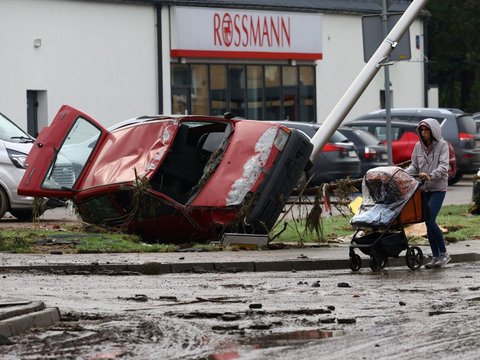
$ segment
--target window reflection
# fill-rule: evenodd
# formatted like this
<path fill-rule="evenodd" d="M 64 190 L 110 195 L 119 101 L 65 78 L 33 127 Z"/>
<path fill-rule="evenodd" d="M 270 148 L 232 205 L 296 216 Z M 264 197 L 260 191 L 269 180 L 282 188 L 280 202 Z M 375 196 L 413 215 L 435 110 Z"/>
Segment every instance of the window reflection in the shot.
<path fill-rule="evenodd" d="M 264 119 L 263 112 L 264 95 L 263 97 L 264 79 L 263 66 L 248 65 L 247 68 L 247 80 L 248 102 L 248 112 L 247 117 L 250 119 Z"/>
<path fill-rule="evenodd" d="M 227 104 L 227 78 L 226 65 L 210 65 L 210 115 L 222 115 L 228 111 Z"/>
<path fill-rule="evenodd" d="M 311 65 L 290 66 L 282 65 L 209 64 L 172 64 L 172 113 L 177 114 L 190 114 L 222 116 L 226 112 L 232 112 L 238 117 L 263 120 L 275 120 L 287 118 L 291 120 L 316 122 L 315 99 L 315 67 Z"/>
<path fill-rule="evenodd" d="M 229 73 L 229 84 L 230 100 L 229 107 L 230 111 L 238 117 L 246 117 L 246 107 L 245 78 L 245 65 L 230 65 L 228 69 Z"/>
<path fill-rule="evenodd" d="M 209 113 L 208 110 L 208 69 L 207 65 L 191 65 L 192 82 L 191 91 L 192 114 L 201 114 L 205 115 Z"/>

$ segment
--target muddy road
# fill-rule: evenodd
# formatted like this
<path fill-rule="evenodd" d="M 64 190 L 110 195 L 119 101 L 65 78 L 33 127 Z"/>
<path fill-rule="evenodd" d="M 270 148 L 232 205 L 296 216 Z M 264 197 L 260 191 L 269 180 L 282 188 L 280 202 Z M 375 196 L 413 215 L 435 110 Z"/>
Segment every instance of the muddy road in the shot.
<path fill-rule="evenodd" d="M 35 273 L 0 273 L 1 299 L 26 299 L 43 301 L 48 306 L 58 306 L 63 319 L 48 329 L 35 330 L 25 335 L 10 338 L 12 345 L 0 345 L 0 358 L 5 359 L 277 359 L 415 359 L 423 358 L 450 359 L 478 359 L 480 346 L 480 263 L 449 264 L 446 269 L 413 271 L 403 268 L 394 268 L 378 273 L 365 269 L 353 274 L 350 270 L 309 272 L 225 273 L 172 274 L 157 276 L 132 275 L 128 276 L 70 275 Z"/>

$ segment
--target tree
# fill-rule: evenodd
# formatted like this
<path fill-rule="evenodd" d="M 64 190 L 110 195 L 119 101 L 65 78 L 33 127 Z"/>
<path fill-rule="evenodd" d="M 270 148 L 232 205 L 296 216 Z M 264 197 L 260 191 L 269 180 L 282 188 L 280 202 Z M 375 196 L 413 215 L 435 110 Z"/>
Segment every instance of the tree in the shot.
<path fill-rule="evenodd" d="M 475 112 L 480 111 L 480 37 L 478 33 L 480 26 L 480 0 L 430 0 L 425 7 L 432 14 L 428 21 L 428 43 L 429 75 L 430 83 L 436 83 L 439 87 L 439 101 L 441 107 L 456 107 L 468 112 Z"/>

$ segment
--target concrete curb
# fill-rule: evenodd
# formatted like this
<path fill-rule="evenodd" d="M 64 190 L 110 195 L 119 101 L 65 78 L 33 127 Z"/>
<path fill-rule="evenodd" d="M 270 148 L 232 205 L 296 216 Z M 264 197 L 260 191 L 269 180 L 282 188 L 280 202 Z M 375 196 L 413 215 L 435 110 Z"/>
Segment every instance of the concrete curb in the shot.
<path fill-rule="evenodd" d="M 191 273 L 224 272 L 228 273 L 243 272 L 290 271 L 308 271 L 331 270 L 350 269 L 348 255 L 347 253 L 344 259 L 302 259 L 271 261 L 208 262 L 178 262 L 174 263 L 146 262 L 142 264 L 101 264 L 97 263 L 88 265 L 84 264 L 55 264 L 20 266 L 0 266 L 0 272 L 17 271 L 37 271 L 51 273 L 70 275 L 87 275 L 91 274 L 106 275 L 157 275 L 173 273 Z M 460 263 L 465 262 L 480 261 L 480 254 L 474 253 L 460 253 L 451 255 L 451 263 Z M 405 256 L 397 258 L 389 258 L 389 267 L 406 267 Z M 364 258 L 362 261 L 362 268 L 369 268 L 369 260 Z"/>
<path fill-rule="evenodd" d="M 45 304 L 40 303 L 42 308 L 41 310 L 30 312 L 4 319 L 0 321 L 0 335 L 7 337 L 18 335 L 24 333 L 30 329 L 33 328 L 47 327 L 52 325 L 59 321 L 61 317 L 58 308 L 45 308 Z M 22 309 L 25 311 L 33 310 L 34 308 L 38 307 L 38 303 L 33 307 Z"/>

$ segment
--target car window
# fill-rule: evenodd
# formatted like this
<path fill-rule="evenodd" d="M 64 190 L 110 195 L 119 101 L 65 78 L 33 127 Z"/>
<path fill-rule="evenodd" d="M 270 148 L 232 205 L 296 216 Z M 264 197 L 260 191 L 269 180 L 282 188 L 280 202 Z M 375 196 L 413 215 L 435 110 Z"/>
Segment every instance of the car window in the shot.
<path fill-rule="evenodd" d="M 382 141 L 386 141 L 387 139 L 387 135 L 386 126 L 384 125 L 376 125 L 374 128 L 374 133 L 373 135 Z M 404 129 L 400 127 L 396 126 L 391 126 L 392 136 L 392 140 L 397 140 L 403 135 L 404 131 Z"/>
<path fill-rule="evenodd" d="M 473 134 L 477 132 L 477 131 L 474 119 L 470 116 L 469 115 L 465 115 L 463 116 L 459 116 L 457 119 L 458 129 L 459 133 L 468 133 Z"/>
<path fill-rule="evenodd" d="M 33 142 L 33 139 L 16 125 L 10 120 L 2 114 L 0 112 L 0 139 L 7 141 L 22 142 Z"/>
<path fill-rule="evenodd" d="M 56 156 L 43 183 L 42 187 L 46 189 L 55 189 L 70 188 L 78 178 L 88 160 L 93 149 L 91 145 L 92 141 L 96 144 L 101 134 L 101 130 L 97 128 L 87 120 L 81 117 L 78 117 L 65 139 Z"/>
<path fill-rule="evenodd" d="M 387 140 L 386 131 L 386 127 L 382 126 L 375 126 L 374 129 L 374 134 L 378 139 L 382 141 L 386 141 Z"/>
<path fill-rule="evenodd" d="M 353 131 L 355 136 L 364 144 L 367 145 L 377 145 L 382 142 L 379 139 L 370 133 L 366 131 L 358 129 Z"/>
<path fill-rule="evenodd" d="M 338 131 L 335 131 L 332 135 L 330 139 L 330 142 L 336 143 L 343 142 L 349 142 L 349 140 L 342 134 Z"/>

